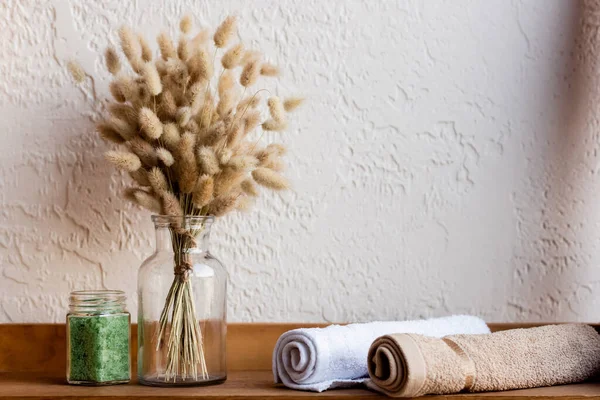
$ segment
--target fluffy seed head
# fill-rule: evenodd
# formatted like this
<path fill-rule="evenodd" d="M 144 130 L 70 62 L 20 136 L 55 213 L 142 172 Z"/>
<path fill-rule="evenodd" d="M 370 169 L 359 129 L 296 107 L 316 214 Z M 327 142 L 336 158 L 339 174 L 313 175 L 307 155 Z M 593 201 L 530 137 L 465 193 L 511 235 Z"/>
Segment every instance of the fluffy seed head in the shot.
<path fill-rule="evenodd" d="M 138 114 L 136 110 L 132 106 L 124 104 L 114 103 L 110 103 L 108 106 L 109 111 L 113 117 L 118 118 L 126 122 L 133 127 L 137 127 L 138 121 Z"/>
<path fill-rule="evenodd" d="M 169 36 L 166 32 L 161 32 L 157 38 L 157 43 L 158 43 L 162 59 L 167 60 L 171 58 L 175 58 L 177 55 L 175 48 Z"/>
<path fill-rule="evenodd" d="M 155 213 L 160 213 L 161 209 L 160 201 L 149 193 L 143 190 L 136 188 L 130 188 L 125 190 L 124 195 L 125 198 L 144 208 L 145 208 Z"/>
<path fill-rule="evenodd" d="M 265 148 L 261 148 L 263 149 L 258 149 L 254 152 L 254 156 L 259 160 L 259 165 L 263 164 L 267 159 L 268 158 L 273 156 L 273 153 L 269 151 Z"/>
<path fill-rule="evenodd" d="M 227 144 L 228 146 L 233 147 L 238 143 L 243 136 L 245 132 L 244 124 L 237 122 L 230 125 L 227 135 Z"/>
<path fill-rule="evenodd" d="M 211 35 L 211 33 L 210 29 L 206 28 L 204 28 L 197 34 L 192 38 L 191 43 L 193 49 L 195 49 L 201 46 L 206 43 L 209 39 Z"/>
<path fill-rule="evenodd" d="M 161 96 L 159 106 L 159 112 L 164 116 L 170 119 L 175 117 L 177 113 L 177 105 L 174 97 L 170 90 L 164 90 Z"/>
<path fill-rule="evenodd" d="M 259 193 L 258 190 L 252 179 L 246 179 L 241 183 L 241 187 L 244 193 L 245 193 L 249 196 L 257 197 Z"/>
<path fill-rule="evenodd" d="M 196 137 L 192 134 L 188 132 L 184 132 L 181 136 L 181 138 L 179 144 L 179 152 L 183 154 L 191 152 L 193 152 L 194 146 L 196 142 Z"/>
<path fill-rule="evenodd" d="M 221 60 L 222 66 L 226 69 L 230 69 L 234 68 L 239 65 L 241 61 L 244 54 L 244 47 L 242 43 L 239 43 L 228 50 L 223 56 Z"/>
<path fill-rule="evenodd" d="M 131 97 L 130 101 L 135 109 L 139 109 L 145 106 L 154 106 L 149 103 L 152 96 L 147 86 L 141 78 L 137 78 L 135 86 L 135 91 Z"/>
<path fill-rule="evenodd" d="M 200 121 L 199 119 L 201 129 L 206 129 L 210 126 L 212 119 L 214 109 L 213 108 L 212 99 L 207 99 L 204 104 L 200 113 Z"/>
<path fill-rule="evenodd" d="M 216 47 L 221 48 L 226 47 L 228 43 L 232 37 L 236 28 L 236 18 L 233 16 L 228 16 L 221 24 L 216 30 L 213 38 Z"/>
<path fill-rule="evenodd" d="M 285 123 L 285 111 L 283 105 L 281 101 L 278 97 L 274 96 L 269 98 L 268 103 L 269 110 L 270 114 L 274 121 L 278 123 Z"/>
<path fill-rule="evenodd" d="M 109 85 L 109 90 L 115 101 L 122 103 L 126 101 L 127 100 L 122 90 L 121 91 L 121 86 L 119 81 L 112 81 Z"/>
<path fill-rule="evenodd" d="M 278 156 L 282 156 L 286 154 L 287 153 L 287 149 L 284 145 L 277 143 L 272 143 L 266 146 L 266 151 L 269 153 L 274 154 Z"/>
<path fill-rule="evenodd" d="M 231 149 L 225 148 L 219 153 L 218 157 L 220 164 L 224 164 L 223 165 L 227 164 L 233 155 L 233 153 Z"/>
<path fill-rule="evenodd" d="M 255 50 L 246 50 L 242 56 L 241 65 L 245 65 L 252 61 L 256 60 L 261 58 L 261 53 Z"/>
<path fill-rule="evenodd" d="M 269 119 L 262 124 L 262 128 L 266 131 L 276 131 L 280 132 L 285 130 L 287 127 L 287 123 L 284 121 L 280 122 L 276 121 L 273 119 Z"/>
<path fill-rule="evenodd" d="M 114 165 L 118 168 L 124 170 L 131 172 L 138 170 L 141 166 L 141 162 L 139 158 L 134 154 L 130 152 L 116 151 L 109 151 L 105 153 L 105 158 Z"/>
<path fill-rule="evenodd" d="M 236 207 L 235 205 L 236 210 L 243 212 L 246 212 L 250 210 L 254 204 L 254 202 L 253 198 L 247 195 L 244 194 L 239 196 L 236 202 Z"/>
<path fill-rule="evenodd" d="M 305 99 L 301 97 L 291 97 L 285 99 L 283 104 L 284 106 L 285 111 L 290 112 L 294 111 L 296 109 L 303 104 L 303 103 Z"/>
<path fill-rule="evenodd" d="M 198 149 L 198 162 L 204 174 L 214 175 L 220 172 L 219 162 L 212 148 L 203 146 Z"/>
<path fill-rule="evenodd" d="M 108 47 L 105 51 L 105 60 L 106 66 L 108 70 L 112 75 L 116 76 L 120 72 L 121 68 L 121 64 L 118 55 L 116 51 L 113 47 Z"/>
<path fill-rule="evenodd" d="M 214 109 L 211 118 L 211 124 L 214 123 L 218 122 L 220 118 L 218 113 L 217 113 L 216 109 Z M 228 121 L 230 120 L 230 116 L 229 116 L 224 120 Z"/>
<path fill-rule="evenodd" d="M 74 61 L 69 61 L 67 65 L 68 70 L 75 81 L 77 83 L 81 83 L 85 80 L 86 74 L 80 64 Z"/>
<path fill-rule="evenodd" d="M 197 123 L 194 119 L 190 119 L 188 123 L 185 125 L 185 129 L 191 133 L 195 134 L 196 135 L 200 133 L 200 129 Z"/>
<path fill-rule="evenodd" d="M 232 157 L 227 165 L 236 171 L 247 171 L 253 168 L 258 164 L 258 160 L 254 157 L 249 155 L 237 155 L 239 156 Z"/>
<path fill-rule="evenodd" d="M 177 149 L 180 139 L 180 133 L 178 128 L 176 124 L 172 123 L 168 123 L 164 125 L 163 134 L 161 137 L 161 141 L 164 142 L 165 146 L 172 151 Z"/>
<path fill-rule="evenodd" d="M 212 177 L 207 175 L 202 175 L 199 179 L 196 187 L 194 191 L 192 200 L 194 205 L 198 208 L 201 208 L 209 204 L 212 199 L 213 195 L 213 190 L 214 182 Z"/>
<path fill-rule="evenodd" d="M 162 193 L 160 198 L 161 200 L 161 210 L 164 215 L 175 216 L 181 216 L 184 214 L 180 204 L 176 196 L 171 192 L 167 191 Z"/>
<path fill-rule="evenodd" d="M 179 86 L 182 87 L 187 84 L 188 76 L 189 76 L 188 71 L 186 64 L 182 61 L 175 58 L 171 58 L 166 61 L 167 73 L 170 81 Z"/>
<path fill-rule="evenodd" d="M 228 166 L 223 168 L 219 174 L 215 178 L 215 187 L 214 191 L 216 196 L 220 196 L 229 193 L 233 192 L 241 183 L 245 178 L 247 174 L 243 171 L 238 171 Z"/>
<path fill-rule="evenodd" d="M 274 152 L 269 150 L 265 148 L 261 149 L 259 149 L 254 152 L 254 156 L 259 160 L 259 165 L 262 166 L 270 159 L 274 157 L 276 157 L 275 156 Z"/>
<path fill-rule="evenodd" d="M 225 70 L 221 76 L 218 83 L 218 90 L 219 96 L 223 96 L 225 94 L 233 88 L 235 84 L 235 80 L 233 72 L 230 70 Z"/>
<path fill-rule="evenodd" d="M 136 133 L 135 127 L 131 125 L 124 120 L 119 118 L 114 117 L 110 117 L 108 122 L 112 129 L 119 133 L 119 134 L 123 139 L 128 140 L 132 139 Z"/>
<path fill-rule="evenodd" d="M 139 41 L 130 28 L 123 26 L 119 29 L 119 36 L 121 43 L 121 48 L 124 54 L 135 72 L 140 72 L 143 63 L 141 56 L 142 53 Z"/>
<path fill-rule="evenodd" d="M 244 119 L 244 130 L 245 134 L 247 134 L 251 132 L 261 124 L 262 119 L 261 115 L 259 111 L 252 111 L 254 112 L 247 113 L 247 114 Z"/>
<path fill-rule="evenodd" d="M 182 107 L 178 109 L 177 116 L 177 120 L 178 124 L 182 127 L 186 126 L 190 120 L 191 116 L 192 116 L 190 107 Z"/>
<path fill-rule="evenodd" d="M 216 198 L 210 203 L 209 212 L 210 215 L 221 216 L 232 210 L 235 207 L 238 195 L 239 194 L 228 194 L 226 195 L 220 196 Z"/>
<path fill-rule="evenodd" d="M 217 112 L 220 118 L 224 119 L 231 115 L 232 112 L 235 105 L 235 94 L 230 91 L 225 91 L 221 97 L 220 95 L 219 101 L 217 107 Z"/>
<path fill-rule="evenodd" d="M 261 167 L 264 167 L 270 169 L 274 171 L 279 172 L 283 171 L 285 168 L 285 166 L 283 162 L 280 158 L 270 157 L 272 158 L 268 158 L 265 162 L 260 164 Z"/>
<path fill-rule="evenodd" d="M 186 35 L 191 31 L 193 23 L 192 24 L 192 19 L 190 15 L 185 15 L 180 21 L 179 27 L 181 32 Z"/>
<path fill-rule="evenodd" d="M 166 62 L 162 58 L 158 58 L 160 59 L 155 60 L 155 65 L 161 77 L 165 75 L 166 75 L 167 71 L 166 70 Z"/>
<path fill-rule="evenodd" d="M 160 77 L 155 65 L 151 62 L 147 62 L 142 66 L 141 74 L 148 89 L 151 95 L 155 96 L 161 93 L 162 89 L 162 85 Z"/>
<path fill-rule="evenodd" d="M 260 65 L 258 60 L 254 60 L 245 65 L 243 70 L 240 76 L 240 84 L 245 87 L 249 87 L 255 84 L 260 74 Z"/>
<path fill-rule="evenodd" d="M 110 124 L 102 122 L 102 123 L 97 124 L 96 128 L 102 139 L 118 144 L 124 143 L 125 141 L 124 139 Z"/>
<path fill-rule="evenodd" d="M 238 144 L 235 148 L 237 154 L 251 154 L 256 155 L 254 151 L 255 148 L 257 144 L 256 142 L 247 141 L 243 141 L 239 143 Z"/>
<path fill-rule="evenodd" d="M 191 78 L 194 81 L 202 81 L 210 79 L 213 73 L 213 66 L 210 61 L 208 53 L 203 49 L 199 49 L 187 60 L 187 65 L 190 72 Z"/>
<path fill-rule="evenodd" d="M 153 53 L 146 39 L 140 34 L 138 34 L 138 40 L 141 50 L 141 55 L 142 59 L 144 62 L 148 62 L 152 61 L 153 57 Z"/>
<path fill-rule="evenodd" d="M 160 138 L 163 132 L 163 126 L 156 114 L 153 111 L 146 107 L 143 107 L 139 113 L 139 123 L 143 131 L 148 138 L 155 140 Z"/>
<path fill-rule="evenodd" d="M 182 36 L 179 40 L 177 50 L 178 56 L 182 61 L 186 61 L 190 56 L 190 49 L 189 42 L 183 37 Z"/>
<path fill-rule="evenodd" d="M 156 154 L 158 159 L 167 167 L 169 167 L 173 165 L 175 161 L 173 156 L 171 152 L 165 148 L 161 147 L 160 147 L 156 149 Z M 164 135 L 163 133 L 163 137 L 164 139 Z M 165 131 L 166 133 L 166 128 Z"/>
<path fill-rule="evenodd" d="M 117 94 L 126 100 L 123 101 L 129 101 L 133 103 L 138 100 L 138 85 L 135 80 L 128 76 L 120 75 L 112 82 L 115 84 L 114 91 L 111 85 L 111 92 L 117 101 L 119 101 L 116 96 Z"/>
<path fill-rule="evenodd" d="M 136 91 L 135 98 L 133 101 L 134 105 L 138 108 L 148 104 L 151 98 L 151 94 L 146 84 L 140 80 L 136 86 Z"/>
<path fill-rule="evenodd" d="M 137 96 L 137 86 L 135 82 L 131 77 L 125 76 L 118 76 L 115 80 L 111 82 L 109 88 L 112 95 L 114 99 L 118 102 L 122 102 L 129 101 L 134 102 Z"/>
<path fill-rule="evenodd" d="M 226 127 L 224 121 L 219 121 L 214 124 L 204 136 L 203 135 L 202 141 L 204 145 L 210 145 L 208 146 L 214 145 L 218 142 L 225 136 L 226 132 Z"/>
<path fill-rule="evenodd" d="M 249 109 L 256 108 L 260 103 L 261 98 L 259 94 L 258 93 L 251 96 L 248 96 L 243 99 L 238 103 L 237 110 L 240 111 L 244 111 L 248 108 Z"/>
<path fill-rule="evenodd" d="M 148 173 L 148 180 L 153 191 L 158 194 L 162 193 L 168 190 L 169 186 L 166 178 L 164 174 L 159 167 L 153 167 Z"/>
<path fill-rule="evenodd" d="M 259 149 L 254 152 L 254 156 L 259 160 L 259 166 L 269 168 L 274 170 L 279 171 L 283 169 L 283 165 L 280 161 L 280 157 L 284 155 L 288 151 L 283 145 L 276 143 L 272 143 L 263 149 Z"/>
<path fill-rule="evenodd" d="M 147 167 L 151 167 L 157 165 L 158 159 L 155 151 L 152 145 L 143 139 L 139 137 L 135 137 L 128 142 L 130 150 L 139 157 L 143 165 Z"/>
<path fill-rule="evenodd" d="M 271 77 L 276 77 L 280 75 L 280 71 L 278 67 L 272 64 L 268 63 L 264 63 L 261 67 L 260 72 L 261 75 Z"/>
<path fill-rule="evenodd" d="M 281 175 L 267 168 L 259 167 L 252 171 L 252 176 L 257 183 L 268 188 L 276 190 L 281 190 L 288 189 L 289 185 L 286 179 Z"/>
<path fill-rule="evenodd" d="M 201 108 L 204 100 L 205 93 L 204 84 L 200 82 L 196 82 L 191 86 L 189 90 L 189 94 L 191 99 L 190 106 L 192 114 L 197 114 Z"/>
<path fill-rule="evenodd" d="M 178 155 L 179 155 L 177 167 L 178 167 L 179 182 L 180 190 L 184 193 L 191 193 L 195 188 L 199 175 L 196 160 L 194 154 L 194 148 L 196 139 L 194 135 L 186 131 L 182 136 L 178 146 Z"/>
<path fill-rule="evenodd" d="M 137 183 L 141 186 L 150 186 L 147 175 L 147 171 L 142 168 L 132 172 L 129 172 L 130 177 Z"/>

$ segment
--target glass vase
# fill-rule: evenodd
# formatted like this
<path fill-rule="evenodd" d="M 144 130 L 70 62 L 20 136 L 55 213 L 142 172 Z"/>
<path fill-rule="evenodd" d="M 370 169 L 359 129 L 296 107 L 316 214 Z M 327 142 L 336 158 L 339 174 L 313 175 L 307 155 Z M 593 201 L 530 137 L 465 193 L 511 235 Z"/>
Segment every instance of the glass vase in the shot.
<path fill-rule="evenodd" d="M 156 386 L 185 386 L 215 384 L 226 380 L 226 298 L 227 273 L 222 263 L 208 251 L 210 231 L 214 218 L 193 216 L 153 216 L 156 236 L 156 250 L 141 266 L 138 275 L 138 379 L 141 384 Z"/>

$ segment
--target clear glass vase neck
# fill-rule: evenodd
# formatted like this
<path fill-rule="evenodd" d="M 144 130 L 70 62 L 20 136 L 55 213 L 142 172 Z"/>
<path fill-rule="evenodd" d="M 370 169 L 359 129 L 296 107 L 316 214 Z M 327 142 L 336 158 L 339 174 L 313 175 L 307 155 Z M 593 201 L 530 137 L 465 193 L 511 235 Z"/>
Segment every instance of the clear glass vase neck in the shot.
<path fill-rule="evenodd" d="M 211 227 L 215 217 L 181 216 L 153 216 L 152 219 L 155 225 L 156 247 L 156 251 L 181 252 L 197 252 L 208 251 Z"/>

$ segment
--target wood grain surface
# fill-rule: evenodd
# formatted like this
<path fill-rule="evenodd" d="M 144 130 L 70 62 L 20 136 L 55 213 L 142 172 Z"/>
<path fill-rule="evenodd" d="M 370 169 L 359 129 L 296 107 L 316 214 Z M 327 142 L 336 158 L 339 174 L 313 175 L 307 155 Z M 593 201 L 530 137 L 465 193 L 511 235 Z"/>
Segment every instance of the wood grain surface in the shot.
<path fill-rule="evenodd" d="M 278 398 L 291 399 L 304 399 L 312 397 L 321 397 L 331 399 L 370 399 L 387 397 L 362 389 L 333 390 L 317 393 L 291 390 L 279 385 L 274 385 L 270 371 L 239 371 L 230 373 L 227 381 L 221 385 L 199 387 L 160 388 L 137 385 L 135 381 L 125 385 L 97 387 L 74 386 L 66 384 L 63 376 L 49 376 L 43 373 L 0 373 L 0 398 L 13 400 L 22 399 L 68 399 L 97 400 L 110 398 L 119 399 L 199 399 L 203 398 L 218 399 L 274 399 Z M 600 397 L 600 384 L 587 383 L 543 388 L 474 394 L 459 394 L 448 396 L 425 396 L 424 400 L 442 399 L 471 400 L 487 398 L 519 400 L 532 399 L 549 399 L 582 400 Z"/>
<path fill-rule="evenodd" d="M 66 367 L 66 359 L 65 324 L 0 324 L 0 372 L 43 371 L 47 372 L 56 371 L 64 372 Z M 323 324 L 276 323 L 235 323 L 228 325 L 227 346 L 227 363 L 229 371 L 270 370 L 272 350 L 279 336 L 286 331 L 300 327 L 312 327 L 327 326 Z M 543 324 L 490 323 L 490 328 L 494 331 L 517 328 L 538 326 Z M 135 372 L 136 366 L 137 330 L 136 325 L 132 325 L 132 367 Z"/>
<path fill-rule="evenodd" d="M 56 371 L 65 372 L 66 360 L 65 324 L 0 324 L 0 372 L 43 371 L 47 372 Z M 272 350 L 279 336 L 286 331 L 300 327 L 312 327 L 327 326 L 323 324 L 276 323 L 235 323 L 228 325 L 227 346 L 227 362 L 229 371 L 270 370 Z M 543 324 L 490 323 L 490 328 L 494 331 L 517 328 L 538 326 Z M 135 372 L 136 366 L 137 330 L 136 325 L 132 325 L 132 367 Z"/>

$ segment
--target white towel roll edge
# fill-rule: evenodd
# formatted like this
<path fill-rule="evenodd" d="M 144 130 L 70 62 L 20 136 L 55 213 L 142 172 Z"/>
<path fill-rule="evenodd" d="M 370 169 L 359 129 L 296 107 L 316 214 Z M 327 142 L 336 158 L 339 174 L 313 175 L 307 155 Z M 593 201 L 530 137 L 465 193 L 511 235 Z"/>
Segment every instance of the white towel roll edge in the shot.
<path fill-rule="evenodd" d="M 282 383 L 289 388 L 319 392 L 329 389 L 355 386 L 364 382 L 368 378 L 367 363 L 367 356 L 370 345 L 377 337 L 393 333 L 413 333 L 436 337 L 458 334 L 475 334 L 490 333 L 489 329 L 481 318 L 465 315 L 457 315 L 448 317 L 408 321 L 386 321 L 345 325 L 332 325 L 325 328 L 304 328 L 292 330 L 283 334 L 278 340 L 273 353 L 272 366 L 275 383 Z"/>

